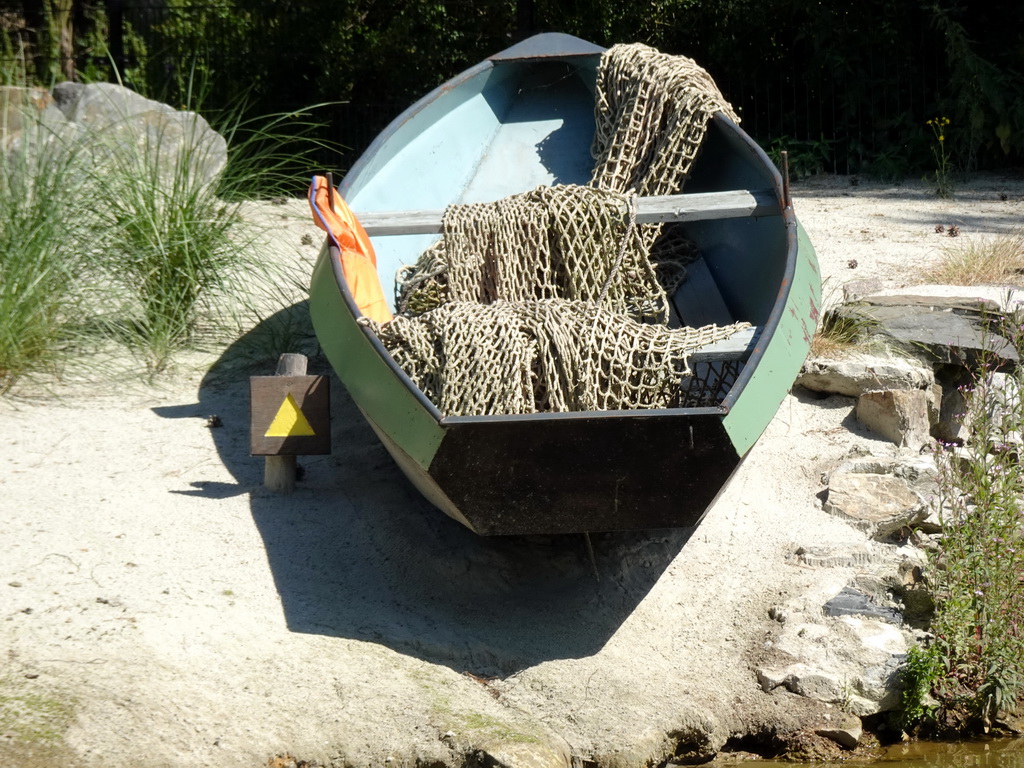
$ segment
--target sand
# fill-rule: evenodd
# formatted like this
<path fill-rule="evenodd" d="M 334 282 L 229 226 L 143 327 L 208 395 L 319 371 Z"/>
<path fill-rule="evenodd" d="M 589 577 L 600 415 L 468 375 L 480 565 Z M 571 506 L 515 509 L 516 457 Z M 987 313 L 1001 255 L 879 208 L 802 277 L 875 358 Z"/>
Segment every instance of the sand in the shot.
<path fill-rule="evenodd" d="M 594 580 L 581 537 L 482 539 L 435 511 L 409 486 L 340 387 L 334 384 L 334 454 L 301 459 L 306 477 L 288 497 L 262 488 L 262 459 L 248 456 L 248 374 L 223 363 L 241 348 L 260 374 L 273 372 L 274 360 L 253 332 L 210 356 L 195 355 L 149 384 L 139 375 L 61 387 L 58 396 L 25 391 L 0 401 L 0 654 L 0 766 L 253 767 L 284 754 L 324 765 L 460 765 L 479 748 L 519 765 L 518 753 L 633 767 L 671 757 L 679 744 L 722 743 L 731 736 L 801 727 L 817 714 L 796 696 L 764 694 L 750 662 L 771 630 L 770 607 L 796 600 L 825 600 L 852 578 L 849 568 L 807 569 L 792 557 L 802 544 L 854 546 L 864 535 L 821 511 L 821 476 L 854 448 L 890 453 L 894 447 L 855 426 L 848 397 L 814 398 L 798 390 L 786 399 L 771 425 L 699 528 L 593 537 L 600 581 Z M 922 182 L 891 186 L 843 177 L 816 178 L 793 186 L 797 212 L 818 252 L 827 296 L 839 297 L 850 280 L 875 280 L 880 288 L 913 286 L 951 241 L 934 226 L 957 224 L 963 238 L 984 238 L 1019 227 L 1024 218 L 1024 177 L 986 175 L 961 186 L 954 200 L 939 200 Z M 320 239 L 295 201 L 273 209 L 277 258 L 301 281 L 307 276 Z M 299 286 L 286 295 L 288 303 L 302 299 Z"/>

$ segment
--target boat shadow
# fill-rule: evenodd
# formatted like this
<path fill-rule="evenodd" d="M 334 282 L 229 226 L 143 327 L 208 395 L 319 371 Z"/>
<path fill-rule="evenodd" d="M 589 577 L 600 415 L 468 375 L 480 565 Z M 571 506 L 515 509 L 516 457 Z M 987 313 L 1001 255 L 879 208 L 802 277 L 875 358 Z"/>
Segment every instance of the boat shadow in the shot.
<path fill-rule="evenodd" d="M 592 534 L 593 562 L 583 536 L 480 538 L 428 504 L 403 476 L 334 375 L 331 379 L 333 453 L 329 456 L 298 458 L 305 475 L 294 494 L 274 495 L 262 487 L 262 459 L 248 455 L 248 375 L 273 373 L 275 360 L 255 361 L 257 370 L 242 373 L 237 363 L 241 350 L 252 341 L 244 337 L 225 352 L 201 384 L 198 407 L 188 406 L 187 413 L 224 414 L 225 428 L 210 430 L 220 458 L 238 483 L 238 492 L 249 492 L 253 520 L 261 536 L 289 630 L 377 643 L 395 651 L 480 676 L 505 675 L 549 660 L 586 657 L 597 653 L 641 602 L 684 545 L 693 529 Z M 215 499 L 231 495 L 231 489 L 220 487 L 192 491 Z M 321 357 L 310 359 L 310 373 L 328 373 L 329 367 Z"/>

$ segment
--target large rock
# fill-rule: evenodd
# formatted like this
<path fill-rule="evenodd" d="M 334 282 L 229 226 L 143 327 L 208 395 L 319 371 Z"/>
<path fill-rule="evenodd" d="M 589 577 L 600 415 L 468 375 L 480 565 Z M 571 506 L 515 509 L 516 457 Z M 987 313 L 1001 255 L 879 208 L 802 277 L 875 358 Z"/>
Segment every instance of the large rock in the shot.
<path fill-rule="evenodd" d="M 845 749 L 852 750 L 857 747 L 863 735 L 863 727 L 860 718 L 854 715 L 843 712 L 838 712 L 832 717 L 832 721 L 816 729 L 816 733 L 837 743 Z"/>
<path fill-rule="evenodd" d="M 858 616 L 875 619 L 897 625 L 902 624 L 902 615 L 899 610 L 891 607 L 880 605 L 868 593 L 847 586 L 837 595 L 825 603 L 823 610 L 824 614 L 829 617 L 850 616 Z"/>
<path fill-rule="evenodd" d="M 998 319 L 1001 306 L 987 299 L 968 296 L 945 296 L 898 295 L 868 297 L 839 308 L 840 313 L 861 319 L 868 318 L 874 322 L 873 332 L 890 338 L 909 351 L 916 352 L 926 350 L 939 362 L 963 364 L 974 368 L 982 358 L 991 357 L 1015 363 L 1019 357 L 1010 342 L 993 330 L 989 321 Z"/>
<path fill-rule="evenodd" d="M 932 393 L 921 390 L 886 390 L 863 393 L 858 399 L 855 413 L 858 420 L 872 431 L 897 444 L 912 450 L 919 450 L 932 443 L 930 412 Z"/>
<path fill-rule="evenodd" d="M 63 115 L 70 121 L 84 128 L 86 137 L 90 142 L 106 142 L 109 146 L 130 154 L 121 156 L 122 160 L 144 162 L 144 169 L 170 179 L 180 176 L 183 168 L 188 168 L 192 179 L 204 183 L 214 183 L 227 163 L 227 147 L 225 139 L 211 128 L 205 119 L 194 112 L 177 110 L 167 105 L 146 98 L 122 86 L 108 83 L 81 84 L 68 82 L 59 84 L 53 88 L 53 98 Z"/>
<path fill-rule="evenodd" d="M 29 145 L 39 145 L 58 133 L 66 121 L 49 93 L 45 89 L 11 86 L 0 86 L 0 149 L 7 153 L 14 152 Z"/>
<path fill-rule="evenodd" d="M 915 526 L 927 518 L 937 490 L 938 473 L 932 457 L 923 455 L 910 455 L 899 458 L 863 457 L 848 461 L 836 468 L 827 478 L 828 492 L 823 506 L 825 511 L 843 518 L 875 539 L 885 539 L 901 529 Z"/>
<path fill-rule="evenodd" d="M 863 299 L 870 303 L 881 303 L 895 298 L 895 303 L 904 303 L 905 297 L 911 296 L 919 303 L 938 308 L 946 308 L 966 314 L 977 314 L 980 309 L 988 313 L 994 308 L 1001 313 L 1011 313 L 1024 306 L 1024 291 L 1009 286 L 995 285 L 982 285 L 968 286 L 944 284 L 923 284 L 918 286 L 873 290 L 868 290 L 869 285 L 845 299 L 848 303 L 854 300 Z"/>
<path fill-rule="evenodd" d="M 934 383 L 931 367 L 914 359 L 890 355 L 857 354 L 839 359 L 816 358 L 807 361 L 796 381 L 798 385 L 814 391 L 857 397 L 869 391 L 886 390 L 929 390 Z"/>
<path fill-rule="evenodd" d="M 486 768 L 570 768 L 570 760 L 565 751 L 542 741 L 497 739 L 483 744 L 479 749 L 476 756 L 480 765 Z"/>
<path fill-rule="evenodd" d="M 908 648 L 908 635 L 896 626 L 879 620 L 854 616 L 842 616 L 837 618 L 805 623 L 788 622 L 783 627 L 780 635 L 774 642 L 774 654 L 770 661 L 757 669 L 758 680 L 763 690 L 769 691 L 782 687 L 795 694 L 840 706 L 847 711 L 861 717 L 895 709 L 899 703 L 900 684 L 898 670 Z"/>

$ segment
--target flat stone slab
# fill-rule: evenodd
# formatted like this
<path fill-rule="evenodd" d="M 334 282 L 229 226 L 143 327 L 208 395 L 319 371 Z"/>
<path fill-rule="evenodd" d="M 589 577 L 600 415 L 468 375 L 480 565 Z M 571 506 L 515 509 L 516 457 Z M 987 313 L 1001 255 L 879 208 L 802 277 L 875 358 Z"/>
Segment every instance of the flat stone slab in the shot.
<path fill-rule="evenodd" d="M 991 307 L 997 314 L 999 307 L 986 301 L 954 297 L 940 302 L 928 297 L 902 295 L 876 299 L 882 303 L 870 303 L 866 300 L 841 307 L 838 311 L 844 316 L 859 319 L 867 318 L 877 323 L 871 331 L 891 338 L 910 350 L 925 350 L 940 362 L 953 363 L 974 366 L 984 353 L 993 354 L 1005 361 L 1018 362 L 1018 356 L 1012 344 L 1003 337 L 985 326 L 981 315 Z"/>
<path fill-rule="evenodd" d="M 858 355 L 839 359 L 817 358 L 807 361 L 796 381 L 797 385 L 813 391 L 830 393 L 853 397 L 859 397 L 867 392 L 881 390 L 924 390 L 931 387 L 935 380 L 930 366 L 913 359 L 888 355 Z"/>
<path fill-rule="evenodd" d="M 832 617 L 847 616 L 862 616 L 877 619 L 892 624 L 899 625 L 903 623 L 902 615 L 896 609 L 878 605 L 871 596 L 858 590 L 846 587 L 840 593 L 825 603 L 823 610 L 826 616 Z"/>
<path fill-rule="evenodd" d="M 1024 305 L 1024 291 L 1013 287 L 993 285 L 963 286 L 943 284 L 926 284 L 917 286 L 869 291 L 865 290 L 851 294 L 859 300 L 869 303 L 880 302 L 885 299 L 898 299 L 902 297 L 915 297 L 926 300 L 937 307 L 945 300 L 950 300 L 954 303 L 983 301 L 990 306 L 996 306 L 996 311 L 1010 312 Z"/>

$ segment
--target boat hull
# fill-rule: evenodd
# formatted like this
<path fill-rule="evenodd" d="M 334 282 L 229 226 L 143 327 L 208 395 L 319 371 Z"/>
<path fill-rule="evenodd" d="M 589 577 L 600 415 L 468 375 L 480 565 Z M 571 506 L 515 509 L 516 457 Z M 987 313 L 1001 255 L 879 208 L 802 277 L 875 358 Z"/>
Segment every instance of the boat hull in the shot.
<path fill-rule="evenodd" d="M 314 269 L 310 294 L 311 315 L 321 346 L 351 396 L 405 474 L 435 506 L 481 535 L 544 534 L 691 526 L 697 523 L 770 421 L 791 386 L 808 349 L 816 321 L 820 287 L 813 251 L 784 198 L 781 177 L 757 145 L 722 113 L 717 115 L 686 192 L 765 188 L 777 191 L 778 214 L 738 220 L 697 222 L 686 228 L 701 250 L 713 291 L 730 318 L 749 321 L 761 329 L 756 345 L 743 365 L 716 371 L 735 382 L 708 406 L 637 411 L 443 417 L 398 367 L 370 329 L 362 324 L 343 277 L 337 253 L 326 245 Z M 437 209 L 454 202 L 492 200 L 542 184 L 586 182 L 589 177 L 589 142 L 593 131 L 592 86 L 600 49 L 567 36 L 541 36 L 470 69 L 424 98 L 385 129 L 338 188 L 354 211 Z M 412 263 L 433 237 L 417 235 L 375 239 L 382 279 L 393 274 L 399 265 Z M 706 322 L 707 309 L 681 306 L 680 315 L 696 311 Z"/>

